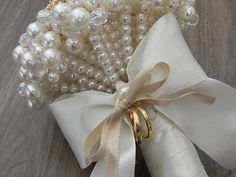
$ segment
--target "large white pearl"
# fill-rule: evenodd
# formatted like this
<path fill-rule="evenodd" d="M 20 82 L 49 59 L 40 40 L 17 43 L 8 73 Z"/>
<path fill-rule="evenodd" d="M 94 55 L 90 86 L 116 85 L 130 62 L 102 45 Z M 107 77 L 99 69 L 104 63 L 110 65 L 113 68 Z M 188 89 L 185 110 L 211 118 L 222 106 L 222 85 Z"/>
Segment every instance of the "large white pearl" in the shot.
<path fill-rule="evenodd" d="M 32 23 L 28 26 L 26 32 L 27 30 L 27 32 L 30 36 L 33 40 L 34 39 L 39 36 L 43 34 L 46 30 L 46 28 L 41 24 L 37 22 L 33 22 L 35 23 Z"/>
<path fill-rule="evenodd" d="M 61 38 L 57 33 L 53 31 L 48 31 L 50 32 L 46 32 L 42 37 L 41 42 L 44 47 L 53 48 L 59 48 L 61 44 Z"/>
<path fill-rule="evenodd" d="M 112 11 L 116 11 L 121 10 L 124 5 L 125 0 L 104 0 L 105 5 Z"/>
<path fill-rule="evenodd" d="M 37 59 L 37 58 L 33 53 L 29 51 L 30 52 L 26 52 L 21 58 L 20 63 L 24 68 L 28 68 L 30 66 L 30 62 Z"/>
<path fill-rule="evenodd" d="M 58 3 L 54 8 L 52 12 L 52 15 L 54 19 L 58 21 L 63 23 L 65 22 L 67 18 L 67 14 L 71 11 L 71 6 L 69 4 L 65 3 Z"/>
<path fill-rule="evenodd" d="M 84 40 L 82 38 L 78 37 L 75 37 L 71 38 L 67 38 L 65 42 L 65 47 L 67 51 L 73 54 L 78 54 L 83 50 L 84 46 Z"/>
<path fill-rule="evenodd" d="M 21 46 L 17 46 L 13 51 L 12 56 L 15 62 L 19 63 L 21 59 L 21 58 L 28 50 L 28 49 Z"/>
<path fill-rule="evenodd" d="M 45 50 L 43 54 L 42 60 L 48 67 L 48 68 L 52 69 L 58 67 L 60 65 L 61 61 L 61 55 L 60 51 L 56 50 L 58 49 L 53 49 L 51 48 L 46 50 Z"/>
<path fill-rule="evenodd" d="M 90 14 L 86 9 L 79 7 L 77 8 L 76 8 L 69 13 L 68 18 L 69 21 L 71 25 L 80 29 L 85 28 L 87 26 L 88 26 L 90 18 Z"/>

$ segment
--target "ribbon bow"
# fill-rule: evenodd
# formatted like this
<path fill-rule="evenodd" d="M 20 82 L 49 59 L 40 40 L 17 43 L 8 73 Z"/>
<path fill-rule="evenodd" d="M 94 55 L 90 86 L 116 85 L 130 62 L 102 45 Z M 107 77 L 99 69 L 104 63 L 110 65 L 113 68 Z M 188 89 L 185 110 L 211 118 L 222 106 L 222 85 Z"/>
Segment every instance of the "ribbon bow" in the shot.
<path fill-rule="evenodd" d="M 148 33 L 136 49 L 128 66 L 127 71 L 129 80 L 128 89 L 122 98 L 118 93 L 110 94 L 93 91 L 82 92 L 72 95 L 65 95 L 61 97 L 49 106 L 55 117 L 77 158 L 82 168 L 86 168 L 92 161 L 98 161 L 92 174 L 91 177 L 117 176 L 122 177 L 134 177 L 135 153 L 136 148 L 135 139 L 140 141 L 141 137 L 146 137 L 148 133 L 143 134 L 143 128 L 139 131 L 138 126 L 135 128 L 132 116 L 128 112 L 133 110 L 139 117 L 135 120 L 140 120 L 141 128 L 145 127 L 145 112 L 141 113 L 135 107 L 137 103 L 147 102 L 153 105 L 154 109 L 162 114 L 178 126 L 178 132 L 182 133 L 179 140 L 183 140 L 183 144 L 191 144 L 190 140 L 211 157 L 223 166 L 227 168 L 231 169 L 236 167 L 236 145 L 235 141 L 236 131 L 236 90 L 229 86 L 216 80 L 208 78 L 192 55 L 182 35 L 177 22 L 173 14 L 167 14 L 154 24 Z M 170 176 L 195 176 L 195 172 L 199 170 L 197 166 L 193 173 L 187 173 L 191 171 L 187 166 L 190 161 L 183 162 L 181 157 L 176 161 L 168 161 L 169 166 L 160 169 L 157 176 L 169 177 Z M 165 137 L 159 137 L 160 143 L 158 147 L 151 147 L 147 150 L 153 151 L 155 157 L 169 159 L 177 146 L 173 148 L 169 148 L 169 141 L 164 142 Z M 141 146 L 149 144 L 148 141 L 155 137 L 151 136 L 148 140 L 143 142 Z M 210 103 L 214 100 L 211 94 L 217 98 L 213 104 L 207 104 L 202 99 Z M 172 132 L 171 136 L 172 140 L 176 138 L 176 134 Z M 149 113 L 141 103 L 140 107 L 147 113 Z M 175 170 L 183 172 L 182 174 L 177 174 Z M 85 144 L 86 157 L 84 153 L 84 142 Z M 198 159 L 194 154 L 193 160 Z M 107 163 L 109 168 L 105 168 Z M 194 97 L 199 96 L 201 99 Z M 173 169 L 177 165 L 177 169 Z"/>
<path fill-rule="evenodd" d="M 105 118 L 103 122 L 98 125 L 87 138 L 85 144 L 85 152 L 88 158 L 93 161 L 97 161 L 104 157 L 106 157 L 107 177 L 118 177 L 119 151 L 119 143 L 120 137 L 121 123 L 122 119 L 127 112 L 134 106 L 139 102 L 143 101 L 157 105 L 164 105 L 173 102 L 190 95 L 197 95 L 199 96 L 209 103 L 214 103 L 215 97 L 209 95 L 204 93 L 190 90 L 186 89 L 179 92 L 173 95 L 169 96 L 154 98 L 148 95 L 153 92 L 156 91 L 165 83 L 168 78 L 170 70 L 168 64 L 162 62 L 150 67 L 149 67 L 138 73 L 134 80 L 130 84 L 128 89 L 123 98 L 119 101 L 118 105 L 110 115 Z M 133 123 L 132 127 L 134 131 L 134 135 L 137 142 L 141 142 L 142 138 L 141 131 L 141 126 L 136 127 L 137 123 Z M 143 113 L 143 115 L 147 124 L 148 134 L 151 129 L 151 125 L 147 114 L 144 109 L 139 107 Z M 99 146 L 95 152 L 94 151 L 99 143 Z M 134 121 L 135 116 L 130 119 Z M 134 110 L 134 115 L 138 115 Z M 110 135 L 113 138 L 109 138 Z M 138 121 L 136 118 L 136 122 Z"/>

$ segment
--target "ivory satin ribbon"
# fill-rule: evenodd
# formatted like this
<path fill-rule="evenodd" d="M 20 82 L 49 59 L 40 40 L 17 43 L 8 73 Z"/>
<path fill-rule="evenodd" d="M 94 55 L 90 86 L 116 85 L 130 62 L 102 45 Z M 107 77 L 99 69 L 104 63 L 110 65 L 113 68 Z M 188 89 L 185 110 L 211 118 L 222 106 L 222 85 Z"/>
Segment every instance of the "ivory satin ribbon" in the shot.
<path fill-rule="evenodd" d="M 236 131 L 236 91 L 232 88 L 218 81 L 208 78 L 196 61 L 193 57 L 182 36 L 175 18 L 173 14 L 168 14 L 157 21 L 136 50 L 129 65 L 127 70 L 130 81 L 134 80 L 140 71 L 142 71 L 154 64 L 162 62 L 167 63 L 170 68 L 169 77 L 160 88 L 149 95 L 152 98 L 159 98 L 168 95 L 172 95 L 182 90 L 189 89 L 213 95 L 217 98 L 213 104 L 209 105 L 193 96 L 189 96 L 166 105 L 155 105 L 155 109 L 164 115 L 169 119 L 176 123 L 177 127 L 181 129 L 177 132 L 185 132 L 186 136 L 220 164 L 227 168 L 234 168 L 236 165 L 236 145 L 235 141 Z M 50 107 L 73 150 L 83 169 L 91 163 L 85 156 L 83 149 L 85 140 L 91 131 L 113 112 L 119 101 L 119 93 L 112 94 L 114 95 L 93 91 L 79 93 L 72 95 L 65 95 L 50 105 Z M 119 149 L 120 152 L 117 173 L 119 177 L 134 177 L 135 155 L 135 143 L 131 127 L 125 121 L 121 121 L 121 129 Z M 101 177 L 105 177 L 106 172 L 105 163 L 107 158 L 102 158 L 98 162 L 91 176 Z M 172 177 L 186 176 L 188 168 L 183 168 L 181 173 L 173 169 Z M 165 177 L 169 177 L 164 169 L 159 169 L 160 172 L 158 176 Z M 174 167 L 174 161 L 168 161 L 173 163 L 167 171 L 171 171 Z M 164 147 L 168 148 L 168 144 L 172 143 L 166 141 Z M 148 139 L 144 144 L 152 145 Z M 165 158 L 165 153 L 159 156 L 159 158 Z M 144 151 L 149 149 L 142 145 Z M 106 138 L 112 138 L 111 134 Z M 148 164 L 148 158 L 144 158 Z M 159 147 L 155 147 L 157 152 Z M 185 154 L 184 156 L 189 156 L 189 154 Z M 176 125 L 172 122 L 172 126 Z M 196 153 L 193 150 L 192 154 Z"/>

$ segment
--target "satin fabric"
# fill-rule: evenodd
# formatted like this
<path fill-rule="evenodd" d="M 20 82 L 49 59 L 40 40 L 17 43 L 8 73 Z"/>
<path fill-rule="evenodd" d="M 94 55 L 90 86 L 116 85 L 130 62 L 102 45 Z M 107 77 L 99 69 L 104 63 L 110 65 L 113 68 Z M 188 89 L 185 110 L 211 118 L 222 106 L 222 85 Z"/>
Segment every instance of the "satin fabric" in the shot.
<path fill-rule="evenodd" d="M 182 35 L 177 22 L 173 14 L 167 14 L 154 24 L 154 25 L 136 50 L 127 69 L 129 79 L 133 79 L 139 71 L 151 65 L 162 61 L 168 63 L 171 69 L 170 76 L 164 85 L 152 97 L 159 96 L 168 95 L 190 87 L 201 90 L 214 95 L 217 99 L 213 105 L 208 105 L 197 98 L 192 96 L 165 106 L 155 106 L 157 114 L 153 124 L 158 127 L 159 122 L 164 122 L 166 129 L 161 130 L 156 127 L 154 136 L 141 144 L 145 159 L 153 177 L 203 177 L 207 176 L 203 169 L 198 156 L 193 146 L 192 141 L 223 166 L 229 168 L 234 168 L 236 160 L 236 142 L 234 141 L 236 133 L 236 91 L 232 88 L 218 81 L 208 78 L 192 55 Z M 72 95 L 65 95 L 50 105 L 50 107 L 64 134 L 71 146 L 82 168 L 87 167 L 90 163 L 84 155 L 83 149 L 84 141 L 88 134 L 105 118 L 111 113 L 117 103 L 118 98 L 118 94 L 109 94 L 93 91 L 88 91 L 79 93 Z M 122 126 L 121 145 L 121 158 L 119 164 L 119 176 L 133 177 L 134 173 L 133 168 L 135 164 L 135 143 L 130 127 L 124 122 Z M 106 169 L 104 166 L 104 159 L 100 159 L 97 164 L 91 176 L 104 177 Z M 161 112 L 165 116 L 160 116 Z M 164 134 L 168 136 L 160 136 Z"/>

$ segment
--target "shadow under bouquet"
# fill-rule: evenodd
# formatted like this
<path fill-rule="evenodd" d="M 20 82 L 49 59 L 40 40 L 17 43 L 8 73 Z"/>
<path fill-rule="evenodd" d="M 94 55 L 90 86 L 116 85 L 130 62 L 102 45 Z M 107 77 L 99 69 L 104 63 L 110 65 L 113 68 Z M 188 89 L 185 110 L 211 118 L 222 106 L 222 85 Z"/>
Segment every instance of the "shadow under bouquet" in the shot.
<path fill-rule="evenodd" d="M 97 163 L 90 177 L 134 177 L 136 145 L 140 144 L 145 161 L 152 177 L 208 177 L 193 144 L 194 143 L 215 160 L 223 166 L 229 169 L 236 168 L 236 144 L 234 140 L 236 129 L 236 90 L 221 82 L 207 77 L 191 53 L 181 33 L 181 29 L 198 24 L 199 18 L 193 6 L 196 1 L 190 0 L 73 0 L 64 1 L 54 0 L 49 3 L 48 7 L 38 13 L 36 22 L 29 25 L 26 32 L 20 37 L 20 45 L 13 50 L 13 58 L 22 65 L 19 70 L 19 76 L 21 80 L 19 91 L 20 95 L 27 98 L 28 106 L 38 108 L 43 104 L 48 104 L 80 164 L 81 168 L 87 168 L 93 161 Z"/>

